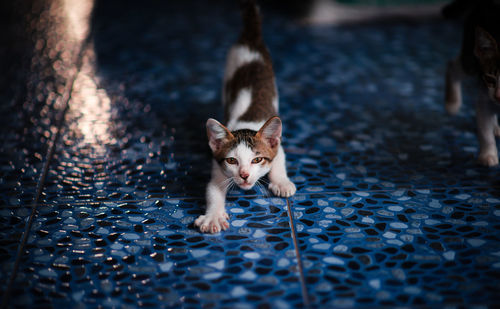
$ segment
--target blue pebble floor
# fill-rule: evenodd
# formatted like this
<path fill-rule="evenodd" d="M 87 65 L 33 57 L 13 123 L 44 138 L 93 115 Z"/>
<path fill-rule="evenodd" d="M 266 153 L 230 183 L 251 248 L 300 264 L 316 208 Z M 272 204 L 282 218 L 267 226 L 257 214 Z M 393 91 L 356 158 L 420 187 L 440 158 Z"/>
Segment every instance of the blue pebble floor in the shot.
<path fill-rule="evenodd" d="M 440 19 L 384 21 L 340 26 L 308 26 L 272 7 L 263 6 L 265 40 L 273 56 L 279 91 L 289 175 L 298 187 L 295 197 L 275 198 L 264 185 L 249 191 L 230 191 L 227 202 L 231 228 L 219 234 L 201 234 L 192 223 L 204 211 L 204 188 L 209 179 L 211 160 L 204 127 L 207 117 L 222 119 L 220 92 L 226 53 L 239 34 L 240 19 L 237 1 L 121 1 L 73 2 L 36 0 L 2 4 L 3 42 L 0 46 L 2 69 L 0 98 L 0 284 L 3 308 L 126 308 L 147 307 L 170 308 L 484 308 L 500 306 L 500 195 L 499 168 L 484 168 L 475 163 L 478 149 L 473 108 L 475 80 L 464 83 L 465 104 L 457 116 L 448 116 L 443 109 L 445 63 L 459 52 L 461 24 Z"/>

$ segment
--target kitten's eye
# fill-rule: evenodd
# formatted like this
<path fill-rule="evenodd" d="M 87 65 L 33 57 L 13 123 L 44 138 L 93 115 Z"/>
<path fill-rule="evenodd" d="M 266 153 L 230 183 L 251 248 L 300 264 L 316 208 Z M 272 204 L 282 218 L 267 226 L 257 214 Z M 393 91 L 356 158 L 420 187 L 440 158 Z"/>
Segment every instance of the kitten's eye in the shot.
<path fill-rule="evenodd" d="M 236 159 L 232 157 L 228 157 L 230 158 L 226 158 L 225 161 L 229 164 L 233 165 L 238 163 L 237 159 Z"/>
<path fill-rule="evenodd" d="M 251 162 L 252 164 L 256 164 L 260 163 L 263 159 L 262 157 L 258 157 L 254 158 Z"/>
<path fill-rule="evenodd" d="M 484 75 L 483 78 L 484 82 L 489 85 L 496 85 L 497 79 L 493 77 L 488 75 Z"/>

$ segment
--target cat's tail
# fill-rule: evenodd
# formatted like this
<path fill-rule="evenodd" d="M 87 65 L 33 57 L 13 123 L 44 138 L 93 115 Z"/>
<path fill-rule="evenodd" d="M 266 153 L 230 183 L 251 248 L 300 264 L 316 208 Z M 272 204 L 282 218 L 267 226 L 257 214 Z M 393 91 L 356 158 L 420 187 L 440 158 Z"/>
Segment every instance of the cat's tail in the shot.
<path fill-rule="evenodd" d="M 243 28 L 240 37 L 240 43 L 253 44 L 262 42 L 261 20 L 260 11 L 254 0 L 240 0 L 241 13 L 242 11 Z"/>

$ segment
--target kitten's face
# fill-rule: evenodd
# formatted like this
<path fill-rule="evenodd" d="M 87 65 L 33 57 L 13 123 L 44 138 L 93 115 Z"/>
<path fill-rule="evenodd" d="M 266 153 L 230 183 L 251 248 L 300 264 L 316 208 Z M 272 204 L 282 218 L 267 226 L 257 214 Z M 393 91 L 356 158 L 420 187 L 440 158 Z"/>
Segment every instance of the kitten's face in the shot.
<path fill-rule="evenodd" d="M 500 54 L 497 42 L 490 34 L 481 28 L 477 26 L 475 36 L 475 46 L 474 53 L 479 61 L 481 69 L 481 76 L 488 90 L 488 94 L 491 100 L 500 105 Z"/>
<path fill-rule="evenodd" d="M 241 143 L 228 152 L 221 164 L 222 169 L 227 177 L 231 177 L 236 184 L 242 189 L 247 190 L 252 188 L 259 179 L 269 172 L 270 168 L 270 163 L 269 158 L 261 156 L 263 155 L 245 143 Z"/>
<path fill-rule="evenodd" d="M 269 172 L 272 161 L 276 155 L 280 143 L 281 133 L 281 120 L 277 117 L 273 117 L 266 122 L 258 132 L 245 129 L 231 132 L 225 127 L 214 119 L 207 120 L 207 132 L 209 140 L 209 144 L 212 150 L 214 158 L 219 164 L 224 174 L 242 189 L 245 190 L 251 189 L 260 178 Z"/>

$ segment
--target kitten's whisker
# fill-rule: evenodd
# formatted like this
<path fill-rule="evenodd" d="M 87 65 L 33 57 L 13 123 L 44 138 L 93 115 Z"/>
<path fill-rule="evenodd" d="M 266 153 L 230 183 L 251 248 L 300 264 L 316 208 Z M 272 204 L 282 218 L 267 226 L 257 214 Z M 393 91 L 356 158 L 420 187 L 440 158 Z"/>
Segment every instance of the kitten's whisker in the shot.
<path fill-rule="evenodd" d="M 256 183 L 261 190 L 261 191 L 265 198 L 266 197 L 270 197 L 269 191 L 267 190 L 266 186 L 265 186 L 260 182 L 262 182 L 266 183 L 265 182 L 262 178 L 260 179 L 256 182 Z"/>
<path fill-rule="evenodd" d="M 255 189 L 255 190 L 257 193 L 258 195 L 260 191 L 261 194 L 262 192 L 262 188 L 258 180 L 257 180 L 254 185 Z"/>
<path fill-rule="evenodd" d="M 226 179 L 219 183 L 218 186 L 221 189 L 226 189 L 226 191 L 228 187 L 231 183 L 233 177 L 230 177 Z"/>
<path fill-rule="evenodd" d="M 271 183 L 263 178 L 261 178 L 260 181 L 265 184 L 268 185 Z"/>
<path fill-rule="evenodd" d="M 225 185 L 224 189 L 225 189 L 227 193 L 230 189 L 232 184 L 232 183 L 233 182 L 227 182 Z"/>
<path fill-rule="evenodd" d="M 230 177 L 229 180 L 230 180 L 227 185 L 226 188 L 226 192 L 228 192 L 233 188 L 235 184 L 234 177 Z"/>

